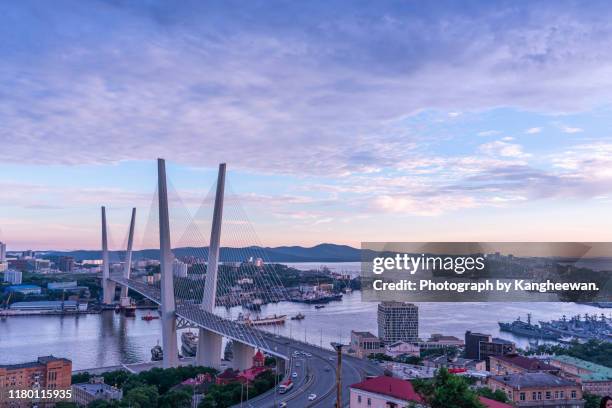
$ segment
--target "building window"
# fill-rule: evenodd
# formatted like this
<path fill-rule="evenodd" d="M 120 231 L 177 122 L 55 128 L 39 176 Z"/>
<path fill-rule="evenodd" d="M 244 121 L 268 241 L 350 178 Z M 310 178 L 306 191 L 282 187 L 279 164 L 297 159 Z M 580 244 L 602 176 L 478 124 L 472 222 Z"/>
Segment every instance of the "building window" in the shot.
<path fill-rule="evenodd" d="M 371 406 L 371 400 L 369 397 L 367 400 L 367 405 L 370 406 Z"/>
<path fill-rule="evenodd" d="M 563 399 L 564 397 L 564 391 L 560 391 L 560 399 Z"/>
<path fill-rule="evenodd" d="M 555 399 L 559 399 L 559 391 L 555 391 L 554 397 Z"/>
<path fill-rule="evenodd" d="M 358 395 L 357 400 L 360 405 L 362 401 L 361 395 Z"/>
<path fill-rule="evenodd" d="M 549 400 L 551 399 L 552 395 L 553 394 L 549 391 L 546 391 L 545 396 L 546 399 Z"/>
<path fill-rule="evenodd" d="M 575 390 L 572 390 L 571 393 L 571 397 L 572 399 L 576 399 L 577 398 L 577 394 Z"/>
<path fill-rule="evenodd" d="M 536 400 L 537 394 L 538 393 L 534 392 L 532 394 L 532 400 Z"/>
<path fill-rule="evenodd" d="M 525 401 L 526 399 L 526 394 L 523 392 L 522 391 L 519 395 L 520 402 L 521 401 Z"/>

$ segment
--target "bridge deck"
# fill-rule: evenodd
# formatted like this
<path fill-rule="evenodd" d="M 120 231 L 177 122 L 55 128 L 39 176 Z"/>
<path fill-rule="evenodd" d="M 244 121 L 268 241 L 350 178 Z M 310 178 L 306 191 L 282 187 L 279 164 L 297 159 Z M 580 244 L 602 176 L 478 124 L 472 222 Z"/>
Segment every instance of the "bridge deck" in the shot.
<path fill-rule="evenodd" d="M 266 340 L 267 333 L 250 326 L 225 319 L 210 312 L 205 311 L 201 309 L 199 304 L 177 301 L 176 310 L 177 317 L 181 318 L 195 326 L 206 329 L 233 340 L 250 345 L 268 353 L 286 359 L 289 357 L 273 349 Z M 161 292 L 159 288 L 134 279 L 125 279 L 122 275 L 112 274 L 110 279 L 120 285 L 126 286 L 144 296 L 154 302 L 160 305 L 161 297 Z"/>

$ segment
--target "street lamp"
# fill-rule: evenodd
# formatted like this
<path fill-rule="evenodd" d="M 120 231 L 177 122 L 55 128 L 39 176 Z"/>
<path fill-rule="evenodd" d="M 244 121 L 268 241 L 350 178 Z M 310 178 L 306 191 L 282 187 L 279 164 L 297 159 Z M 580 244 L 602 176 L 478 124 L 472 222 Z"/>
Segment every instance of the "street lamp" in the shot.
<path fill-rule="evenodd" d="M 336 408 L 342 408 L 341 382 L 342 355 L 342 350 L 343 344 L 335 342 L 332 342 L 331 344 L 337 354 L 336 380 L 337 393 Z"/>

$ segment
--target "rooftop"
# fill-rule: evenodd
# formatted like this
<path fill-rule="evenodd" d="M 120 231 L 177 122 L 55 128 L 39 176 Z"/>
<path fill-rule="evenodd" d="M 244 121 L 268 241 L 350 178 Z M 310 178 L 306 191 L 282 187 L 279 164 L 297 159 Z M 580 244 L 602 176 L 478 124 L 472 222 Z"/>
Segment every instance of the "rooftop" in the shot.
<path fill-rule="evenodd" d="M 10 364 L 0 364 L 0 368 L 11 370 L 12 369 L 31 368 L 46 364 L 50 362 L 58 361 L 62 361 L 67 363 L 71 363 L 71 361 L 67 359 L 63 358 L 58 358 L 51 355 L 47 356 L 38 357 L 37 361 L 28 362 L 24 363 Z"/>
<path fill-rule="evenodd" d="M 506 362 L 527 370 L 538 371 L 558 371 L 558 368 L 551 365 L 545 363 L 540 360 L 533 358 L 526 357 L 516 354 L 508 354 L 510 355 L 498 356 L 493 356 L 489 357 Z"/>
<path fill-rule="evenodd" d="M 357 336 L 362 337 L 372 338 L 376 338 L 378 337 L 369 332 L 363 331 L 351 331 Z"/>
<path fill-rule="evenodd" d="M 403 380 L 398 378 L 383 376 L 379 376 L 351 385 L 351 388 L 384 395 L 399 399 L 405 401 L 410 401 L 421 402 L 422 400 L 421 396 L 415 391 L 410 381 Z"/>
<path fill-rule="evenodd" d="M 508 404 L 497 401 L 483 397 L 479 397 L 480 402 L 488 408 L 513 408 L 513 406 Z"/>
<path fill-rule="evenodd" d="M 566 364 L 570 364 L 592 372 L 591 374 L 583 374 L 579 377 L 584 380 L 597 381 L 603 381 L 612 379 L 612 368 L 611 368 L 587 361 L 573 357 L 565 355 L 557 355 L 551 357 L 551 360 L 555 360 Z"/>
<path fill-rule="evenodd" d="M 576 386 L 575 382 L 544 372 L 525 372 L 527 373 L 505 375 L 503 376 L 493 376 L 490 378 L 514 388 L 524 388 L 549 387 L 553 388 L 557 387 Z"/>

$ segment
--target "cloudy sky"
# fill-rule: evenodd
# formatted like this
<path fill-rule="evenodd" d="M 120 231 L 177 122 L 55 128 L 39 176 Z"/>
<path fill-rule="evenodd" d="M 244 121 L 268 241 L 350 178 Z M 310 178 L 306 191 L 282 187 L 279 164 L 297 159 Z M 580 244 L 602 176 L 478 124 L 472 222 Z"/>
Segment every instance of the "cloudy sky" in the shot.
<path fill-rule="evenodd" d="M 263 245 L 335 243 L 358 245 L 361 241 L 498 240 L 612 241 L 612 6 L 605 2 L 392 2 L 180 1 L 38 1 L 0 2 L 0 237 L 11 249 L 98 248 L 99 206 L 105 203 L 120 246 L 132 205 L 139 209 L 139 232 L 143 235 L 155 188 L 155 157 L 166 157 L 171 181 L 192 213 L 214 183 L 217 162 L 227 161 L 232 194 L 241 202 Z"/>

